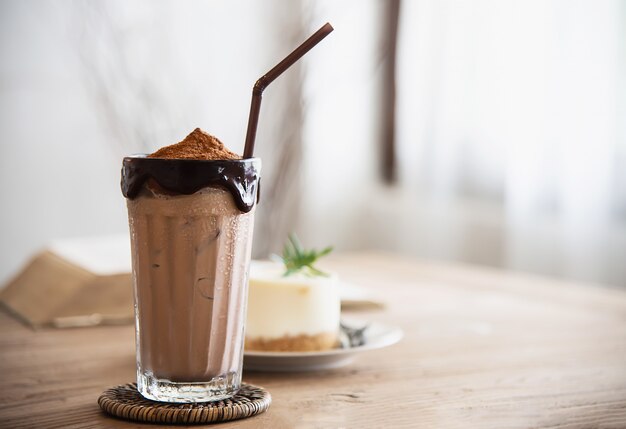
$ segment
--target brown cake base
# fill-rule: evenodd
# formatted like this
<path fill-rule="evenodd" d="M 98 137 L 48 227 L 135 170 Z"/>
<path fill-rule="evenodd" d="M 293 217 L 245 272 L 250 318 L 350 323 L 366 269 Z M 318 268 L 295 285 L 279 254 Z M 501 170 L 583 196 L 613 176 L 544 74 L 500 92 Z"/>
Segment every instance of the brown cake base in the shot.
<path fill-rule="evenodd" d="M 255 338 L 246 337 L 245 342 L 245 349 L 249 351 L 266 351 L 295 352 L 318 351 L 330 350 L 339 346 L 338 335 L 336 332 L 328 333 L 313 335 L 285 336 L 278 338 L 265 338 L 261 337 Z"/>

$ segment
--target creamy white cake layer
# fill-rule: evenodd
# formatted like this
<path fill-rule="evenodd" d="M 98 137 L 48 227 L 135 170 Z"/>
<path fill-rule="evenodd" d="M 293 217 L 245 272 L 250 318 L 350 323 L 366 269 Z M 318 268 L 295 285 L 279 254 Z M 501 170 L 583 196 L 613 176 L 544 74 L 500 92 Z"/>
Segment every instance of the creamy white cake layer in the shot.
<path fill-rule="evenodd" d="M 338 332 L 340 319 L 340 305 L 339 284 L 337 276 L 332 274 L 328 277 L 310 277 L 300 274 L 283 277 L 284 269 L 280 264 L 255 262 L 251 267 L 250 274 L 248 309 L 246 329 L 246 337 L 272 339 L 286 336 L 309 335 L 315 335 L 324 332 Z"/>

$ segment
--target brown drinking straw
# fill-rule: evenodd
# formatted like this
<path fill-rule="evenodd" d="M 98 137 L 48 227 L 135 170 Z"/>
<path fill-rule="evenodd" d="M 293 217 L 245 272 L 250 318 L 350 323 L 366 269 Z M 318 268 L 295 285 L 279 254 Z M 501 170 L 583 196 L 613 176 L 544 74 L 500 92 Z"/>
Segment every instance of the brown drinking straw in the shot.
<path fill-rule="evenodd" d="M 248 124 L 243 157 L 244 159 L 253 157 L 253 153 L 263 91 L 267 86 L 290 67 L 329 34 L 334 30 L 330 23 L 327 23 L 322 27 L 279 63 L 264 75 L 258 79 L 253 87 L 251 105 Z"/>

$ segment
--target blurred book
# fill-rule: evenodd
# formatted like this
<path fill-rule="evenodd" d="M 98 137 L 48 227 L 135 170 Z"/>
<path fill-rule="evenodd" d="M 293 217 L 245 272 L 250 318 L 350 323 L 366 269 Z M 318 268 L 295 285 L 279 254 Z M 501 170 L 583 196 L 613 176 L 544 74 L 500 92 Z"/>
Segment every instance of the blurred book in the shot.
<path fill-rule="evenodd" d="M 0 292 L 0 301 L 12 313 L 35 328 L 47 326 L 68 327 L 129 323 L 133 320 L 133 297 L 131 275 L 130 243 L 128 235 L 78 238 L 55 242 L 31 259 L 24 267 Z"/>

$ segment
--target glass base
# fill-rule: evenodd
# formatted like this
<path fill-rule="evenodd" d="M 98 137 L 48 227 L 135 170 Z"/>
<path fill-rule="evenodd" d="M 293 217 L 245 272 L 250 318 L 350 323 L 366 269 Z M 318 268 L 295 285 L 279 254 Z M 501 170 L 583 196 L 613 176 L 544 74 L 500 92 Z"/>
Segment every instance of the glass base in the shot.
<path fill-rule="evenodd" d="M 157 379 L 151 372 L 144 373 L 138 372 L 137 377 L 137 387 L 140 394 L 146 398 L 154 401 L 176 403 L 189 403 L 217 401 L 233 397 L 239 389 L 241 384 L 241 376 L 236 373 L 228 373 L 222 376 L 216 377 L 207 382 L 194 382 L 190 383 L 178 382 L 173 382 L 169 380 Z"/>

